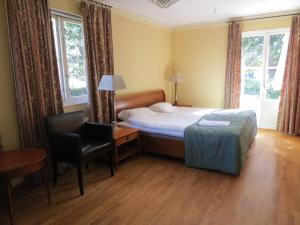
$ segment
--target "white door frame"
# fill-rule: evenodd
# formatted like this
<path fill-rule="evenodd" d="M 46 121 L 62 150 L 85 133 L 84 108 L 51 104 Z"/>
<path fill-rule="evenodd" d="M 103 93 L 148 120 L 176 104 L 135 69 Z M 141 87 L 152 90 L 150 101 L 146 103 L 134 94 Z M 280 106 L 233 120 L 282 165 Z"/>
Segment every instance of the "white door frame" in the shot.
<path fill-rule="evenodd" d="M 258 68 L 262 68 L 263 74 L 260 80 L 260 93 L 259 97 L 260 105 L 260 114 L 258 119 L 258 123 L 259 125 L 263 124 L 262 119 L 263 121 L 262 110 L 262 109 L 265 103 L 274 101 L 274 103 L 280 100 L 276 100 L 268 99 L 266 97 L 266 82 L 268 71 L 268 70 L 272 68 L 268 65 L 269 57 L 269 44 L 270 36 L 273 34 L 288 33 L 290 30 L 290 28 L 281 28 L 277 29 L 273 29 L 263 30 L 244 32 L 242 34 L 242 38 L 247 37 L 259 36 L 263 36 L 264 38 L 263 53 L 263 66 Z M 243 72 L 247 69 L 255 69 L 255 67 L 246 67 L 242 68 L 241 68 Z M 241 93 L 243 93 L 244 84 L 242 82 L 242 88 Z M 278 67 L 273 67 L 276 68 Z"/>

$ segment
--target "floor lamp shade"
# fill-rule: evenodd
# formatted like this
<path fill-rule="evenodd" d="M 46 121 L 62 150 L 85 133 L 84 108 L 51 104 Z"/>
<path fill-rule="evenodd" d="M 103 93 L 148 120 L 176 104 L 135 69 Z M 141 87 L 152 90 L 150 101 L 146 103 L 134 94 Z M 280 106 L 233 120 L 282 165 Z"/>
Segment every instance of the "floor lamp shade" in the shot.
<path fill-rule="evenodd" d="M 122 76 L 120 75 L 103 75 L 99 84 L 99 90 L 114 91 L 124 89 L 126 89 L 126 86 Z"/>
<path fill-rule="evenodd" d="M 169 81 L 173 83 L 179 83 L 183 82 L 183 76 L 180 74 L 175 74 L 171 76 L 170 77 Z"/>
<path fill-rule="evenodd" d="M 126 89 L 126 86 L 122 76 L 120 75 L 103 75 L 99 84 L 99 85 L 98 89 L 101 91 L 108 91 L 112 94 L 110 94 L 111 98 L 111 103 L 112 123 L 115 129 L 116 128 L 117 128 L 116 114 L 115 107 L 115 103 L 114 98 L 116 89 L 117 90 Z"/>

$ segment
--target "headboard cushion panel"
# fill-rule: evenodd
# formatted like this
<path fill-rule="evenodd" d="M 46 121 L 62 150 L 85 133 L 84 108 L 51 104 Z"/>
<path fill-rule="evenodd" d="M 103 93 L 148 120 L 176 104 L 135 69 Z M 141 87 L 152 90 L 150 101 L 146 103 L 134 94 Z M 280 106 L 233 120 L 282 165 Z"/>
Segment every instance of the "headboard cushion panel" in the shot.
<path fill-rule="evenodd" d="M 116 113 L 119 113 L 120 111 L 133 108 L 146 107 L 159 102 L 165 102 L 165 94 L 163 90 L 152 90 L 150 91 L 140 92 L 131 94 L 116 96 L 115 99 L 115 107 Z"/>

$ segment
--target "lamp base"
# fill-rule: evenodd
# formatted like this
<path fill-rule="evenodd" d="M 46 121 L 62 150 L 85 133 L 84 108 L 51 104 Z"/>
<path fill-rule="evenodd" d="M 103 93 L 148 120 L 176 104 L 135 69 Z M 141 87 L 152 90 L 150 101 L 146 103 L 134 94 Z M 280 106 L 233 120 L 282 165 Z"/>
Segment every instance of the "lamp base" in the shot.
<path fill-rule="evenodd" d="M 117 131 L 121 130 L 121 127 L 117 126 L 115 127 L 113 127 L 113 131 Z"/>
<path fill-rule="evenodd" d="M 118 126 L 117 121 L 112 121 L 113 130 L 116 131 L 116 130 L 120 130 L 121 128 Z"/>

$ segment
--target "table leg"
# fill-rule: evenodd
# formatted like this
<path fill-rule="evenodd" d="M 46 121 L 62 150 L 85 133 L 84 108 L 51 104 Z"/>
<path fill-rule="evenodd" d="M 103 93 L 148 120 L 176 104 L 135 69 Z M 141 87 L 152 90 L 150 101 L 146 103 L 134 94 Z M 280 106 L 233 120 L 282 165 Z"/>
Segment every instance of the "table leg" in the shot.
<path fill-rule="evenodd" d="M 5 179 L 4 181 L 7 197 L 7 202 L 9 211 L 9 215 L 10 219 L 12 225 L 14 224 L 13 211 L 12 201 L 11 192 L 11 183 L 9 179 Z"/>
<path fill-rule="evenodd" d="M 42 170 L 43 176 L 43 180 L 47 195 L 48 200 L 48 204 L 51 205 L 51 196 L 50 189 L 49 176 L 47 163 L 46 161 L 44 168 Z"/>

